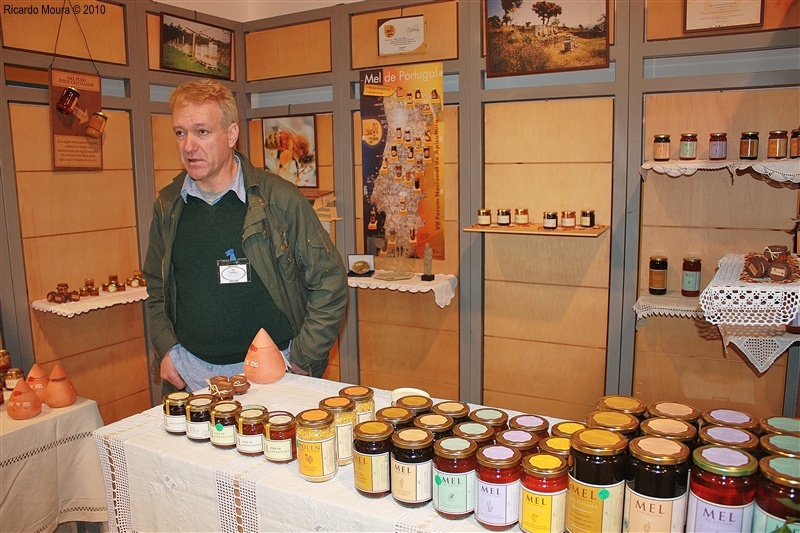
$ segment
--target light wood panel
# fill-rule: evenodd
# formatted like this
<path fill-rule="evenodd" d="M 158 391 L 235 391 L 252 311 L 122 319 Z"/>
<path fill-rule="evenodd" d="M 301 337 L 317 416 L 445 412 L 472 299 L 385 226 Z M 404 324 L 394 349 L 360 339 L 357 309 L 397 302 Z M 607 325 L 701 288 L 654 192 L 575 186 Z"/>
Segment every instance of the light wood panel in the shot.
<path fill-rule="evenodd" d="M 71 6 L 61 1 L 45 1 L 34 3 L 12 2 L 3 2 L 4 9 L 0 13 L 0 23 L 3 29 L 3 47 L 53 54 L 118 64 L 127 64 L 126 45 L 125 11 L 123 7 L 110 3 L 93 0 L 86 0 L 79 3 L 72 3 L 79 10 L 75 13 L 69 10 Z M 32 7 L 37 9 L 37 14 L 17 13 L 5 9 L 5 5 L 19 8 Z M 65 5 L 68 11 L 65 15 L 60 14 Z"/>
<path fill-rule="evenodd" d="M 585 416 L 596 409 L 594 405 L 576 403 L 569 401 L 569 395 L 561 394 L 551 398 L 534 398 L 522 395 L 510 394 L 498 391 L 486 390 L 484 394 L 484 404 L 523 412 L 549 416 L 570 420 L 585 420 Z"/>
<path fill-rule="evenodd" d="M 129 417 L 152 407 L 149 390 L 145 390 L 117 400 L 98 406 L 101 416 L 106 424 Z"/>
<path fill-rule="evenodd" d="M 376 289 L 363 289 L 358 291 L 359 315 L 361 321 L 416 328 L 431 329 L 454 332 L 458 332 L 458 295 L 444 308 L 440 308 L 435 304 L 433 292 L 425 293 L 407 293 Z M 386 303 L 389 296 L 391 297 L 391 312 L 387 312 Z"/>
<path fill-rule="evenodd" d="M 350 24 L 351 46 L 351 65 L 353 69 L 438 60 L 453 59 L 458 57 L 458 18 L 456 1 L 444 1 L 422 5 L 408 6 L 403 8 L 355 14 L 351 16 Z M 416 53 L 385 56 L 378 56 L 378 32 L 379 20 L 414 16 L 423 15 L 425 23 L 425 50 Z"/>
<path fill-rule="evenodd" d="M 331 32 L 330 19 L 321 20 L 251 32 L 245 35 L 245 49 L 247 81 L 253 81 L 309 74 L 331 72 Z"/>
<path fill-rule="evenodd" d="M 172 115 L 151 115 L 151 119 L 153 154 L 154 167 L 158 170 L 171 170 L 182 171 L 183 167 L 178 150 L 175 134 L 172 127 Z"/>

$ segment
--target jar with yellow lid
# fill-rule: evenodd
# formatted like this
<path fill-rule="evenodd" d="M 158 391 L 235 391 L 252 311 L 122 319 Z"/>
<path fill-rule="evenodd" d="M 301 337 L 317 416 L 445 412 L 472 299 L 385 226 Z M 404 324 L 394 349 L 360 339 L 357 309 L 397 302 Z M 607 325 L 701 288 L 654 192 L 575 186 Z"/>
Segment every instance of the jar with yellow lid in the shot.
<path fill-rule="evenodd" d="M 520 508 L 519 526 L 521 530 L 527 533 L 559 533 L 565 531 L 565 517 L 568 481 L 568 462 L 564 458 L 546 453 L 536 453 L 523 458 L 522 462 L 523 472 L 521 477 Z"/>
<path fill-rule="evenodd" d="M 697 430 L 695 426 L 685 421 L 676 419 L 655 417 L 646 419 L 640 423 L 639 429 L 641 434 L 645 436 L 661 437 L 681 442 L 688 447 L 690 451 L 694 449 L 697 436 Z"/>
<path fill-rule="evenodd" d="M 295 417 L 290 413 L 286 411 L 273 411 L 268 414 L 264 424 L 264 437 L 263 441 L 264 453 L 265 458 L 271 462 L 280 463 L 289 462 L 297 458 L 296 437 L 296 424 Z"/>
<path fill-rule="evenodd" d="M 597 400 L 596 404 L 597 410 L 604 411 L 613 411 L 631 414 L 641 421 L 645 417 L 647 406 L 637 398 L 631 396 L 610 395 L 604 396 Z"/>
<path fill-rule="evenodd" d="M 503 430 L 508 429 L 508 416 L 503 410 L 492 408 L 478 408 L 469 413 L 469 417 L 472 421 L 485 424 L 493 428 L 495 434 Z"/>
<path fill-rule="evenodd" d="M 698 445 L 713 445 L 730 447 L 744 451 L 754 455 L 758 455 L 759 439 L 752 433 L 746 430 L 725 426 L 703 426 L 698 433 Z"/>
<path fill-rule="evenodd" d="M 456 401 L 444 401 L 433 405 L 431 411 L 438 414 L 446 415 L 452 418 L 455 424 L 467 421 L 469 418 L 470 407 L 467 403 Z"/>
<path fill-rule="evenodd" d="M 777 456 L 769 456 L 761 459 L 759 463 L 761 479 L 756 492 L 752 533 L 762 533 L 778 531 L 797 531 L 800 520 L 800 459 Z"/>
<path fill-rule="evenodd" d="M 572 463 L 569 478 L 566 524 L 568 530 L 573 533 L 594 533 L 600 531 L 621 531 L 627 460 L 626 450 L 628 441 L 622 434 L 605 429 L 587 428 L 575 432 L 571 439 L 571 453 Z"/>
<path fill-rule="evenodd" d="M 446 415 L 442 415 L 431 412 L 418 416 L 414 419 L 414 425 L 417 427 L 429 430 L 434 436 L 434 441 L 438 441 L 440 438 L 451 436 L 454 425 L 453 419 Z"/>
<path fill-rule="evenodd" d="M 657 417 L 670 418 L 685 421 L 696 426 L 701 413 L 692 406 L 683 403 L 668 401 L 659 401 L 648 404 L 647 411 L 648 417 Z"/>
<path fill-rule="evenodd" d="M 479 448 L 486 445 L 494 444 L 495 440 L 495 432 L 492 427 L 482 423 L 469 421 L 461 423 L 454 426 L 453 431 L 453 435 L 473 441 Z"/>
<path fill-rule="evenodd" d="M 323 482 L 332 479 L 337 471 L 336 440 L 336 434 L 334 426 L 334 413 L 324 409 L 310 409 L 301 412 L 296 417 L 296 434 L 298 465 L 300 476 L 304 479 L 311 482 Z"/>
<path fill-rule="evenodd" d="M 595 411 L 586 416 L 587 427 L 594 428 L 606 429 L 620 433 L 628 439 L 638 436 L 638 430 L 639 422 L 637 418 L 630 414 L 613 411 Z"/>
<path fill-rule="evenodd" d="M 241 405 L 238 401 L 232 400 L 224 400 L 216 403 L 211 411 L 211 419 L 209 428 L 211 445 L 221 448 L 232 448 L 236 446 L 236 417 L 241 409 Z"/>
<path fill-rule="evenodd" d="M 432 400 L 428 397 L 420 395 L 410 395 L 399 398 L 395 403 L 395 407 L 402 407 L 408 409 L 414 413 L 414 417 L 430 412 L 433 404 Z"/>
<path fill-rule="evenodd" d="M 386 407 L 376 411 L 376 420 L 385 421 L 389 423 L 397 430 L 413 426 L 414 414 L 411 410 L 403 407 Z"/>
<path fill-rule="evenodd" d="M 701 414 L 702 425 L 715 425 L 732 427 L 746 430 L 755 433 L 758 429 L 758 420 L 748 413 L 742 411 L 731 409 L 711 409 Z"/>
<path fill-rule="evenodd" d="M 800 458 L 800 437 L 790 435 L 776 434 L 775 433 L 763 435 L 760 439 L 760 447 L 763 453 L 767 455 L 777 455 Z"/>
<path fill-rule="evenodd" d="M 507 429 L 496 433 L 495 438 L 496 443 L 502 445 L 518 450 L 523 457 L 539 452 L 538 441 L 538 437 L 534 434 L 526 431 L 515 429 Z"/>
<path fill-rule="evenodd" d="M 343 388 L 339 391 L 339 395 L 344 397 L 349 398 L 355 402 L 356 420 L 356 424 L 376 419 L 375 417 L 374 389 L 365 386 L 357 385 Z"/>
<path fill-rule="evenodd" d="M 549 434 L 549 422 L 544 418 L 536 415 L 522 414 L 511 417 L 508 423 L 510 429 L 516 429 L 526 431 L 535 434 L 539 440 L 546 438 Z"/>
<path fill-rule="evenodd" d="M 184 391 L 177 391 L 165 395 L 163 399 L 164 421 L 164 428 L 166 432 L 178 435 L 184 435 L 186 432 L 186 408 L 187 404 L 192 397 L 192 394 Z"/>
<path fill-rule="evenodd" d="M 575 421 L 562 421 L 553 425 L 550 431 L 551 435 L 558 437 L 571 438 L 572 434 L 581 429 L 585 429 L 587 426 L 585 422 Z"/>
<path fill-rule="evenodd" d="M 338 465 L 343 466 L 351 463 L 353 455 L 353 431 L 356 421 L 355 406 L 355 402 L 349 398 L 339 396 L 322 399 L 319 403 L 319 408 L 327 410 L 333 413 L 334 417 L 334 424 L 336 435 L 336 452 Z"/>
<path fill-rule="evenodd" d="M 390 482 L 391 477 L 390 464 L 390 457 L 392 449 L 391 437 L 394 431 L 394 427 L 390 423 L 376 420 L 359 423 L 354 427 L 353 471 L 355 487 L 360 494 L 369 497 L 382 497 L 388 495 L 391 489 Z"/>
<path fill-rule="evenodd" d="M 432 472 L 434 452 L 434 440 L 433 435 L 429 430 L 413 427 L 395 431 L 392 437 L 393 447 L 391 457 L 391 490 L 393 498 L 403 506 L 419 507 L 432 499 Z"/>
<path fill-rule="evenodd" d="M 570 438 L 566 437 L 550 436 L 539 441 L 539 445 L 540 453 L 547 453 L 561 457 L 571 464 L 571 458 L 570 454 L 571 444 Z"/>
<path fill-rule="evenodd" d="M 186 412 L 186 437 L 190 440 L 197 442 L 207 442 L 210 438 L 210 431 L 211 409 L 213 408 L 215 400 L 213 396 L 209 394 L 194 395 L 187 403 Z"/>
<path fill-rule="evenodd" d="M 792 435 L 800 437 L 800 419 L 796 418 L 780 416 L 774 416 L 770 417 L 764 418 L 759 421 L 759 433 L 764 434 L 775 433 L 779 434 Z"/>
<path fill-rule="evenodd" d="M 630 441 L 628 449 L 628 465 L 623 516 L 624 532 L 658 531 L 667 533 L 674 532 L 679 533 L 683 532 L 686 505 L 689 467 L 689 448 L 680 442 L 659 437 L 649 436 L 641 436 Z"/>
<path fill-rule="evenodd" d="M 263 442 L 264 422 L 268 415 L 267 409 L 259 405 L 248 405 L 243 407 L 236 416 L 236 446 L 237 450 L 244 455 L 254 456 L 263 454 Z"/>

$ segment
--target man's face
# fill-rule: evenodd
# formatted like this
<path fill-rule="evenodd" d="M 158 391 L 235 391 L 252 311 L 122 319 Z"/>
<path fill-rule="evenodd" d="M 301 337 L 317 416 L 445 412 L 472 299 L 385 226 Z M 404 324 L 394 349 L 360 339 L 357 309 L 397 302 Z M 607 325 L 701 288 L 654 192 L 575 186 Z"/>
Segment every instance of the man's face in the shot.
<path fill-rule="evenodd" d="M 234 123 L 226 127 L 223 123 L 222 110 L 216 102 L 205 102 L 201 105 L 189 104 L 173 109 L 173 127 L 176 137 L 179 154 L 184 167 L 190 176 L 203 191 L 216 192 L 228 186 L 232 177 L 228 171 L 233 158 L 233 149 L 238 137 L 238 125 Z"/>

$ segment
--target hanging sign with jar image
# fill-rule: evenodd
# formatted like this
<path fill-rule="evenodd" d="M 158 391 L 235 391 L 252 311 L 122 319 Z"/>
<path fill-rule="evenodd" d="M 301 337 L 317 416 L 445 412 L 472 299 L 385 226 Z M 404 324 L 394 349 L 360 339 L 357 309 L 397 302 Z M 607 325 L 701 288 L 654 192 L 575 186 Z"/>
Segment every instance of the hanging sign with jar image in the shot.
<path fill-rule="evenodd" d="M 102 153 L 102 133 L 106 120 L 101 111 L 101 80 L 99 76 L 85 73 L 50 69 L 50 109 L 54 170 L 101 170 L 103 166 Z"/>

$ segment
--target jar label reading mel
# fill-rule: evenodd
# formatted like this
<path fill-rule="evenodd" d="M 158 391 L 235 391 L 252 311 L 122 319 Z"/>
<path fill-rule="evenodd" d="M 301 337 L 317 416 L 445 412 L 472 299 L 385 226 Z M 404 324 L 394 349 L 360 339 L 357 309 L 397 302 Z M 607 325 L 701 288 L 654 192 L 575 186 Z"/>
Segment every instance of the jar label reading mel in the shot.
<path fill-rule="evenodd" d="M 523 486 L 522 493 L 520 516 L 520 525 L 523 530 L 532 533 L 537 532 L 546 533 L 565 530 L 565 514 L 567 494 L 566 490 L 554 493 L 543 493 L 530 490 Z"/>
<path fill-rule="evenodd" d="M 624 482 L 606 486 L 600 486 L 579 482 L 570 476 L 568 480 L 569 504 L 567 510 L 567 529 L 573 533 L 615 533 L 621 531 L 624 493 Z"/>
<path fill-rule="evenodd" d="M 392 456 L 391 463 L 391 471 L 392 481 L 391 486 L 392 494 L 398 501 L 409 503 L 418 503 L 427 501 L 432 498 L 432 460 L 419 463 L 408 463 L 397 461 Z"/>
<path fill-rule="evenodd" d="M 753 502 L 740 506 L 724 506 L 703 500 L 690 491 L 688 501 L 688 508 L 686 522 L 686 531 L 713 531 L 723 533 L 742 533 L 751 531 L 750 527 L 752 523 L 754 506 Z"/>
<path fill-rule="evenodd" d="M 475 498 L 474 491 L 476 475 L 474 470 L 463 473 L 456 473 L 444 472 L 433 468 L 433 502 L 434 508 L 445 513 L 456 514 L 466 514 L 473 511 Z"/>
<path fill-rule="evenodd" d="M 767 531 L 771 532 L 780 530 L 783 531 L 788 531 L 788 533 L 800 533 L 800 523 L 787 524 L 786 520 L 767 513 L 756 505 L 754 510 L 753 525 L 752 531 L 756 532 L 763 531 Z"/>
<path fill-rule="evenodd" d="M 356 488 L 364 492 L 371 493 L 382 493 L 390 490 L 389 464 L 390 460 L 390 455 L 388 452 L 371 455 L 354 452 L 353 457 L 354 481 Z"/>
<path fill-rule="evenodd" d="M 486 524 L 501 526 L 512 524 L 518 521 L 520 506 L 519 501 L 520 481 L 504 484 L 487 483 L 478 479 L 476 488 L 477 494 L 477 502 L 475 510 L 475 515 L 478 520 Z"/>
<path fill-rule="evenodd" d="M 655 498 L 644 496 L 633 491 L 626 487 L 625 493 L 623 529 L 624 533 L 631 533 L 645 531 L 658 531 L 666 533 L 682 533 L 684 529 L 684 522 L 687 500 L 686 493 L 676 498 Z"/>

